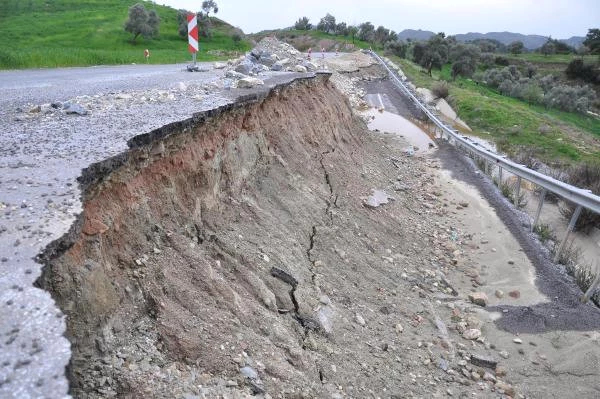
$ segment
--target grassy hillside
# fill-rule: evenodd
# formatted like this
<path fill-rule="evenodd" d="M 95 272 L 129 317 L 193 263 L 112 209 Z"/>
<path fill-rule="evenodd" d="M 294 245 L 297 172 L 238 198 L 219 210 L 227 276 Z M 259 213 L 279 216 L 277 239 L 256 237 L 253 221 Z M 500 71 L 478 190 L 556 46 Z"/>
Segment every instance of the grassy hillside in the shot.
<path fill-rule="evenodd" d="M 144 63 L 143 51 L 146 47 L 151 51 L 150 63 L 169 63 L 184 62 L 192 58 L 187 51 L 187 40 L 178 36 L 176 19 L 177 11 L 173 8 L 157 5 L 147 1 L 125 0 L 0 0 L 0 68 L 5 69 L 40 67 L 79 66 L 86 65 Z M 124 31 L 123 26 L 128 14 L 128 8 L 141 1 L 148 10 L 155 9 L 161 18 L 159 37 L 149 40 L 139 37 L 135 43 L 131 42 L 133 35 Z M 246 51 L 250 46 L 242 41 L 236 46 L 231 36 L 236 29 L 220 20 L 213 18 L 213 36 L 210 40 L 200 39 L 201 50 L 198 55 L 199 60 L 215 59 L 214 51 Z"/>
<path fill-rule="evenodd" d="M 522 65 L 527 62 L 534 64 L 537 68 L 539 74 L 553 74 L 561 76 L 571 61 L 576 58 L 581 58 L 580 56 L 573 54 L 555 54 L 546 56 L 539 53 L 525 53 L 516 55 L 510 54 L 506 55 L 511 64 Z M 592 63 L 598 61 L 598 56 L 594 55 L 585 55 L 583 58 L 586 63 Z"/>
<path fill-rule="evenodd" d="M 440 79 L 448 81 L 450 89 L 450 101 L 461 118 L 466 121 L 476 134 L 495 142 L 505 151 L 514 154 L 532 151 L 537 157 L 550 164 L 566 164 L 576 161 L 600 163 L 600 120 L 593 117 L 550 109 L 535 105 L 530 105 L 520 100 L 504 96 L 489 88 L 478 84 L 469 79 L 459 78 L 452 82 L 450 76 L 450 68 L 448 64 L 440 71 L 433 71 L 433 79 L 422 72 L 420 67 L 408 60 L 392 57 L 393 61 L 400 65 L 406 74 L 417 86 L 430 88 Z"/>
<path fill-rule="evenodd" d="M 318 52 L 323 46 L 328 51 L 334 51 L 336 47 L 341 51 L 350 51 L 354 49 L 362 49 L 369 48 L 370 44 L 355 38 L 354 40 L 349 36 L 334 35 L 315 30 L 307 30 L 284 29 L 278 30 L 264 31 L 250 35 L 253 40 L 258 41 L 267 36 L 274 36 L 278 39 L 292 45 L 300 51 L 306 51 L 309 47 Z"/>

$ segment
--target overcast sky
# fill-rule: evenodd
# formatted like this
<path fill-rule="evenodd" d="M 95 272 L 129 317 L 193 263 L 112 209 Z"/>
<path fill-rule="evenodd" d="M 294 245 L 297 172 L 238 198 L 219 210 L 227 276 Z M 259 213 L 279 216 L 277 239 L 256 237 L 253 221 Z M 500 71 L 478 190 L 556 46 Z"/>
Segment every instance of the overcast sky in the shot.
<path fill-rule="evenodd" d="M 246 34 L 268 29 L 274 29 L 292 26 L 299 17 L 307 16 L 314 25 L 327 13 L 333 14 L 337 22 L 356 24 L 368 21 L 377 26 L 382 25 L 397 32 L 407 28 L 428 30 L 450 34 L 477 32 L 507 31 L 526 34 L 537 34 L 560 39 L 564 39 L 574 36 L 585 36 L 589 28 L 600 28 L 600 0 L 359 0 L 280 0 L 276 1 L 262 0 L 216 0 L 219 8 L 218 17 L 242 29 Z M 177 8 L 199 11 L 202 0 L 154 0 L 159 4 L 164 4 Z"/>

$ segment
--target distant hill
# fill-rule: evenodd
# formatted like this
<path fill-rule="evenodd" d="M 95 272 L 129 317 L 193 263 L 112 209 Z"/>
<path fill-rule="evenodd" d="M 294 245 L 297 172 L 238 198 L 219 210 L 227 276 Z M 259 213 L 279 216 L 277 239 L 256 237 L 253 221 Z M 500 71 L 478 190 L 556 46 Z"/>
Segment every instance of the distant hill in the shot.
<path fill-rule="evenodd" d="M 408 29 L 404 29 L 404 30 L 398 33 L 398 38 L 402 40 L 408 40 L 406 39 L 417 40 L 428 40 L 430 37 L 435 35 L 436 33 L 429 31 Z"/>
<path fill-rule="evenodd" d="M 458 41 L 466 42 L 478 39 L 493 39 L 507 45 L 515 41 L 522 41 L 526 49 L 534 50 L 542 46 L 547 40 L 547 36 L 535 35 L 524 35 L 519 33 L 507 32 L 490 32 L 486 33 L 470 32 L 465 34 L 456 34 L 455 36 Z M 398 34 L 399 38 L 404 40 L 408 39 L 417 40 L 426 40 L 435 34 L 434 32 L 421 30 L 405 29 Z M 574 36 L 568 39 L 559 40 L 573 47 L 579 47 L 585 38 L 586 37 Z"/>

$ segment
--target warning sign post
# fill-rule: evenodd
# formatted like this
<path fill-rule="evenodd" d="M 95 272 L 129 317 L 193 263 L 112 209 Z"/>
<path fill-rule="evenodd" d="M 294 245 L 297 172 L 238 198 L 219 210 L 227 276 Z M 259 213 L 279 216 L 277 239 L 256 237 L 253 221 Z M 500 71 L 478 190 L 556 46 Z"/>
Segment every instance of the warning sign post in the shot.
<path fill-rule="evenodd" d="M 188 49 L 192 54 L 193 64 L 194 68 L 196 64 L 196 54 L 199 48 L 198 38 L 198 34 L 197 17 L 195 14 L 188 14 L 187 18 L 188 26 Z"/>

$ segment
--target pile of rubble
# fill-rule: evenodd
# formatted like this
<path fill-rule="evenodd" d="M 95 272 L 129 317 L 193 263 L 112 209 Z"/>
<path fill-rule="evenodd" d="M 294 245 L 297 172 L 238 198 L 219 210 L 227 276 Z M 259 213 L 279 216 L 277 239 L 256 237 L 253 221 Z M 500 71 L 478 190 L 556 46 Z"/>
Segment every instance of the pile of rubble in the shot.
<path fill-rule="evenodd" d="M 303 57 L 302 53 L 289 44 L 280 41 L 273 37 L 266 37 L 258 43 L 256 47 L 246 54 L 234 60 L 230 60 L 227 64 L 218 62 L 213 65 L 217 69 L 221 69 L 226 68 L 226 78 L 232 79 L 231 87 L 242 87 L 247 88 L 264 84 L 262 80 L 254 77 L 268 71 L 281 71 L 305 73 L 318 70 L 318 66 Z"/>

